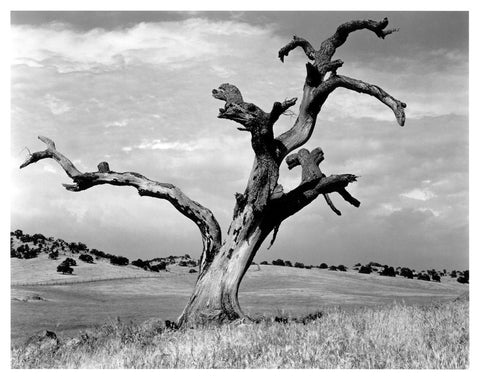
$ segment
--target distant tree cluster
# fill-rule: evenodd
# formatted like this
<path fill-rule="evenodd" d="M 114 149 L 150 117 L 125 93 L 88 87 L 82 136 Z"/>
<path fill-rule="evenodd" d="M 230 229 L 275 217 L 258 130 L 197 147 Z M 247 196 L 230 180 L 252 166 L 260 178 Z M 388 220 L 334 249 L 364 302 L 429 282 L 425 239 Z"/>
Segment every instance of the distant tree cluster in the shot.
<path fill-rule="evenodd" d="M 31 248 L 28 244 L 24 244 L 19 246 L 15 249 L 16 248 L 11 247 L 11 258 L 27 259 L 37 258 L 41 251 L 41 247 L 35 248 Z"/>
<path fill-rule="evenodd" d="M 131 264 L 135 266 L 143 269 L 147 271 L 149 271 L 158 272 L 162 270 L 166 270 L 167 264 L 165 261 L 162 261 L 157 264 L 152 264 L 148 261 L 140 260 L 142 259 L 138 259 L 131 262 Z"/>

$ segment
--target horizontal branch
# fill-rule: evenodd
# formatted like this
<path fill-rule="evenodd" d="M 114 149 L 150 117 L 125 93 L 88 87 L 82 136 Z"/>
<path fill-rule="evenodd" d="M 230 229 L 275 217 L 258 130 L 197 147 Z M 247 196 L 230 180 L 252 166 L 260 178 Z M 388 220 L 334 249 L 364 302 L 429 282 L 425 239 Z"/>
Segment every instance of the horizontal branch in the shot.
<path fill-rule="evenodd" d="M 374 85 L 355 79 L 340 75 L 333 75 L 316 90 L 315 96 L 318 97 L 325 98 L 326 94 L 330 93 L 335 89 L 340 87 L 373 96 L 392 109 L 399 125 L 402 126 L 405 124 L 405 108 L 407 107 L 406 103 L 396 99 L 390 95 L 378 86 Z"/>
<path fill-rule="evenodd" d="M 213 214 L 210 210 L 189 198 L 176 186 L 151 180 L 140 174 L 133 172 L 118 173 L 110 170 L 108 163 L 102 161 L 98 166 L 98 171 L 81 173 L 70 160 L 57 151 L 52 140 L 39 135 L 39 139 L 47 145 L 47 149 L 30 155 L 20 167 L 22 168 L 46 158 L 51 158 L 57 161 L 74 183 L 62 185 L 68 190 L 76 192 L 85 190 L 94 186 L 106 184 L 117 186 L 130 186 L 136 188 L 140 196 L 147 196 L 167 200 L 182 214 L 194 222 L 200 230 L 203 239 L 204 249 L 201 260 L 201 269 L 213 260 L 213 256 L 221 246 L 221 230 Z"/>
<path fill-rule="evenodd" d="M 335 207 L 328 194 L 333 192 L 337 192 L 348 202 L 357 207 L 359 206 L 360 202 L 354 198 L 347 192 L 345 188 L 350 183 L 356 181 L 356 176 L 350 174 L 334 175 L 327 177 L 322 173 L 318 165 L 324 158 L 323 152 L 319 147 L 310 152 L 305 149 L 301 149 L 296 153 L 290 154 L 285 160 L 289 169 L 293 168 L 300 165 L 302 169 L 302 174 L 301 183 L 293 190 L 287 193 L 278 200 L 284 203 L 280 206 L 285 211 L 287 215 L 281 218 L 282 220 L 298 211 L 314 200 L 318 195 L 323 194 L 326 202 L 329 206 L 337 215 L 341 215 L 340 211 Z"/>

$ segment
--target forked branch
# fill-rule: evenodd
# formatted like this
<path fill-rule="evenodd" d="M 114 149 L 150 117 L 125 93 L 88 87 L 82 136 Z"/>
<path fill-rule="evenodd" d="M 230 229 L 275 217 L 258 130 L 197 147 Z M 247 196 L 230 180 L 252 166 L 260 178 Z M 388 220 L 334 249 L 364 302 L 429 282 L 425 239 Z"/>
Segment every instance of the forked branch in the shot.
<path fill-rule="evenodd" d="M 69 159 L 57 151 L 53 141 L 40 135 L 39 139 L 47 145 L 47 150 L 32 153 L 20 167 L 22 168 L 46 158 L 51 158 L 57 161 L 74 183 L 62 185 L 68 190 L 76 192 L 85 190 L 94 186 L 106 184 L 117 186 L 131 186 L 137 189 L 140 196 L 147 196 L 167 200 L 181 213 L 195 223 L 201 232 L 204 246 L 200 263 L 200 272 L 212 261 L 215 254 L 221 246 L 221 231 L 217 221 L 210 210 L 189 198 L 177 187 L 171 184 L 154 181 L 134 172 L 127 172 L 119 173 L 110 170 L 108 163 L 102 161 L 98 166 L 98 171 L 81 173 Z"/>
<path fill-rule="evenodd" d="M 327 177 L 323 174 L 318 165 L 324 158 L 323 152 L 319 147 L 310 152 L 306 149 L 301 149 L 296 153 L 290 155 L 285 159 L 289 169 L 293 168 L 300 165 L 302 169 L 302 175 L 301 182 L 298 187 L 284 195 L 280 200 L 285 213 L 281 217 L 282 220 L 289 216 L 294 214 L 317 198 L 322 193 L 328 205 L 338 215 L 342 214 L 334 205 L 329 196 L 330 193 L 337 192 L 349 203 L 359 208 L 360 202 L 356 199 L 345 189 L 349 183 L 356 181 L 356 176 L 351 174 L 333 175 Z"/>

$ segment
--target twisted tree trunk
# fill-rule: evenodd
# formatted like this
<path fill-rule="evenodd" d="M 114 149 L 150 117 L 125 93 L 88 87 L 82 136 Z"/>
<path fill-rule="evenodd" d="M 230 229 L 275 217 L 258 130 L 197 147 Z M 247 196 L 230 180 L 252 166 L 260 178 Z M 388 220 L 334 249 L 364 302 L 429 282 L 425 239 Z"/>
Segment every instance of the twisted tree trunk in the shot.
<path fill-rule="evenodd" d="M 317 51 L 307 40 L 295 36 L 278 54 L 282 62 L 289 52 L 297 47 L 302 48 L 310 61 L 306 66 L 307 72 L 298 116 L 292 128 L 279 136 L 274 136 L 273 126 L 282 114 L 296 103 L 296 98 L 274 103 L 271 111 L 267 113 L 254 104 L 245 102 L 238 88 L 230 84 L 224 84 L 212 92 L 214 97 L 226 102 L 217 117 L 232 120 L 242 125 L 237 129 L 251 133 L 251 145 L 256 157 L 244 194 L 236 194 L 236 202 L 231 223 L 223 242 L 218 223 L 210 210 L 189 198 L 174 185 L 157 182 L 133 172 L 119 173 L 111 171 L 107 162 L 99 163 L 97 172 L 81 173 L 67 158 L 57 151 L 54 142 L 45 137 L 39 137 L 47 146 L 46 150 L 31 154 L 20 168 L 46 158 L 51 158 L 57 161 L 73 181 L 74 185 L 64 185 L 69 191 L 81 191 L 97 185 L 105 184 L 135 187 L 140 195 L 154 197 L 167 200 L 180 212 L 197 224 L 203 239 L 203 250 L 201 256 L 199 274 L 193 293 L 178 322 L 183 326 L 205 323 L 217 323 L 248 318 L 241 310 L 238 300 L 238 291 L 241 281 L 259 248 L 269 234 L 273 231 L 272 245 L 281 222 L 309 204 L 321 194 L 329 206 L 337 215 L 342 215 L 328 196 L 335 191 L 347 202 L 356 207 L 361 204 L 345 188 L 358 177 L 351 174 L 325 176 L 319 167 L 325 156 L 320 148 L 311 150 L 301 149 L 296 153 L 289 153 L 305 144 L 313 133 L 317 116 L 330 93 L 340 87 L 373 96 L 392 109 L 399 124 L 404 125 L 406 104 L 392 97 L 379 87 L 354 79 L 338 75 L 337 71 L 344 63 L 340 60 L 331 61 L 334 53 L 346 40 L 350 32 L 367 28 L 382 39 L 396 30 L 385 30 L 388 23 L 386 18 L 381 21 L 351 21 L 339 26 L 335 34 L 324 41 Z M 302 171 L 300 185 L 285 194 L 279 182 L 279 168 L 284 159 L 289 169 L 300 166 Z"/>

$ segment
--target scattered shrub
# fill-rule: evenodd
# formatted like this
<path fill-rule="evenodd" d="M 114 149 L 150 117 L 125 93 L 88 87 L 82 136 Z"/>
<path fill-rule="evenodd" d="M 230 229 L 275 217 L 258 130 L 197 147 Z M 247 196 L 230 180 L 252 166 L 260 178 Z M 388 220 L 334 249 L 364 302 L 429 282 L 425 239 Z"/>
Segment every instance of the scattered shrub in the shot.
<path fill-rule="evenodd" d="M 453 270 L 450 275 L 452 279 L 453 278 L 457 278 L 457 271 Z"/>
<path fill-rule="evenodd" d="M 379 273 L 381 276 L 385 276 L 394 277 L 396 276 L 396 272 L 394 268 L 393 267 L 389 267 L 386 265 L 383 270 Z"/>
<path fill-rule="evenodd" d="M 329 266 L 325 263 L 321 263 L 319 267 L 319 269 L 327 269 L 328 267 Z"/>
<path fill-rule="evenodd" d="M 66 261 L 62 262 L 58 267 L 57 265 L 57 272 L 59 272 L 63 274 L 72 274 L 73 272 L 73 268 L 71 268 Z"/>
<path fill-rule="evenodd" d="M 285 262 L 285 266 L 290 267 L 292 267 L 292 265 L 291 261 L 286 260 Z"/>
<path fill-rule="evenodd" d="M 303 268 L 308 269 L 312 269 L 312 265 L 305 265 L 305 267 Z"/>
<path fill-rule="evenodd" d="M 441 282 L 441 279 L 439 274 L 435 272 L 436 273 L 433 273 L 431 277 L 432 281 L 439 282 Z"/>
<path fill-rule="evenodd" d="M 259 264 L 262 265 L 268 265 L 270 264 L 266 261 L 263 261 Z"/>
<path fill-rule="evenodd" d="M 192 268 L 192 269 L 189 270 L 189 273 L 197 273 L 197 270 L 196 270 Z"/>
<path fill-rule="evenodd" d="M 333 265 L 332 265 L 327 269 L 330 271 L 337 271 L 337 267 Z"/>
<path fill-rule="evenodd" d="M 464 284 L 468 284 L 469 282 L 470 281 L 466 278 L 462 276 L 460 276 L 457 278 L 457 282 Z"/>
<path fill-rule="evenodd" d="M 419 273 L 417 277 L 418 280 L 429 281 L 431 280 L 429 275 L 426 273 Z"/>
<path fill-rule="evenodd" d="M 138 259 L 133 261 L 130 263 L 134 266 L 138 267 L 143 268 L 147 265 L 148 265 L 148 263 L 140 259 Z"/>
<path fill-rule="evenodd" d="M 338 265 L 340 266 L 337 266 L 338 271 L 346 272 L 347 270 L 346 266 L 342 265 Z"/>
<path fill-rule="evenodd" d="M 372 268 L 369 266 L 361 266 L 361 268 L 360 268 L 358 273 L 368 274 L 372 273 Z"/>
<path fill-rule="evenodd" d="M 87 263 L 93 263 L 94 260 L 92 256 L 88 254 L 80 254 L 79 259 Z"/>
<path fill-rule="evenodd" d="M 183 261 L 181 261 L 177 264 L 182 267 L 186 267 L 187 266 L 187 262 L 182 260 Z"/>
<path fill-rule="evenodd" d="M 129 264 L 129 259 L 125 257 L 121 256 L 117 256 L 111 255 L 110 259 L 110 263 L 114 265 L 123 266 L 125 266 Z"/>
<path fill-rule="evenodd" d="M 59 256 L 59 255 L 58 251 L 55 250 L 55 251 L 50 252 L 48 256 L 50 258 L 48 259 L 57 260 Z"/>
<path fill-rule="evenodd" d="M 69 266 L 77 266 L 77 265 L 76 261 L 72 258 L 68 258 L 66 259 L 65 259 L 63 263 L 65 263 Z"/>
<path fill-rule="evenodd" d="M 405 267 L 402 267 L 400 270 L 400 275 L 407 278 L 412 279 L 413 279 L 413 271 L 409 268 Z"/>
<path fill-rule="evenodd" d="M 304 268 L 305 266 L 303 263 L 299 262 L 295 262 L 294 267 L 299 268 Z"/>
<path fill-rule="evenodd" d="M 158 272 L 161 270 L 166 270 L 166 266 L 167 266 L 166 262 L 161 262 L 156 265 L 149 265 L 147 262 L 146 264 L 149 268 L 151 271 Z"/>
<path fill-rule="evenodd" d="M 285 264 L 283 260 L 281 259 L 276 259 L 278 260 L 273 260 L 272 263 L 272 265 L 281 266 L 285 266 Z"/>

